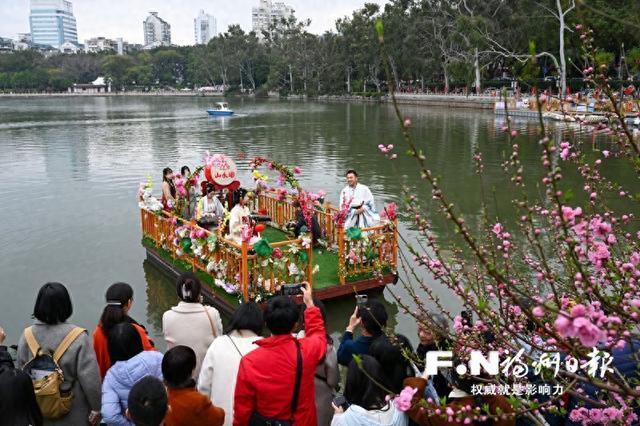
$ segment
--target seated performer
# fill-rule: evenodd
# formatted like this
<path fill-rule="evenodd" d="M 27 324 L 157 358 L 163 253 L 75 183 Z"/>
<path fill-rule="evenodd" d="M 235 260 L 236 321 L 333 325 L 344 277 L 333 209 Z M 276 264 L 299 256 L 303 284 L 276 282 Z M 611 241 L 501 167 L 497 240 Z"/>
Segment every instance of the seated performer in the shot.
<path fill-rule="evenodd" d="M 201 198 L 197 203 L 196 214 L 196 219 L 198 222 L 211 223 L 219 222 L 224 216 L 224 207 L 216 195 L 214 184 L 208 183 L 205 188 L 206 196 Z"/>
<path fill-rule="evenodd" d="M 305 218 L 301 207 L 299 201 L 293 201 L 293 205 L 296 209 L 296 217 L 294 231 L 295 237 L 298 238 L 303 232 L 309 232 L 308 224 Z M 318 221 L 315 214 L 313 214 L 312 219 L 312 227 L 311 232 L 314 243 L 322 237 L 322 232 Z"/>
<path fill-rule="evenodd" d="M 234 200 L 235 204 L 230 213 L 229 222 L 229 234 L 225 237 L 241 245 L 243 241 L 243 227 L 246 233 L 248 229 L 253 227 L 250 215 L 250 211 L 247 205 L 249 201 L 248 193 L 244 188 L 240 188 L 234 192 Z M 259 238 L 252 236 L 249 242 L 251 244 L 255 243 Z"/>
<path fill-rule="evenodd" d="M 373 195 L 367 186 L 358 183 L 358 173 L 351 169 L 346 172 L 347 186 L 340 192 L 340 208 L 342 209 L 345 205 L 348 206 L 349 210 L 344 226 L 345 228 L 354 227 L 364 228 L 374 226 L 380 221 L 380 217 L 376 210 Z"/>

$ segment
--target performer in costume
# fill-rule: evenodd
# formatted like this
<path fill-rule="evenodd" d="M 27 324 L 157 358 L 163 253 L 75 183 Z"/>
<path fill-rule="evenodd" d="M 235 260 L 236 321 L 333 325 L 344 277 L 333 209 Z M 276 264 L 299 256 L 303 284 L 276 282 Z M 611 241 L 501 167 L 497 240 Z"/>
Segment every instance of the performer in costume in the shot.
<path fill-rule="evenodd" d="M 206 196 L 201 198 L 197 203 L 196 212 L 196 221 L 212 221 L 219 222 L 224 216 L 224 207 L 216 195 L 214 185 L 208 182 L 205 188 Z"/>
<path fill-rule="evenodd" d="M 358 183 L 358 175 L 356 171 L 352 169 L 346 172 L 347 186 L 340 192 L 340 206 L 341 208 L 347 204 L 349 211 L 345 223 L 345 228 L 354 227 L 365 228 L 374 226 L 380 221 L 380 217 L 376 210 L 373 196 L 369 188 L 362 184 Z"/>
<path fill-rule="evenodd" d="M 173 181 L 173 172 L 171 168 L 167 167 L 163 169 L 163 173 L 162 192 L 161 202 L 164 208 L 164 210 L 169 211 L 175 206 L 176 198 L 176 189 L 175 185 Z"/>
<path fill-rule="evenodd" d="M 249 202 L 249 198 L 245 189 L 240 188 L 234 193 L 235 204 L 230 213 L 229 222 L 229 234 L 225 237 L 241 245 L 243 241 L 242 234 L 244 226 L 252 228 L 252 223 L 250 215 L 250 211 L 247 205 Z M 259 239 L 254 236 L 250 239 L 249 244 L 255 243 Z"/>

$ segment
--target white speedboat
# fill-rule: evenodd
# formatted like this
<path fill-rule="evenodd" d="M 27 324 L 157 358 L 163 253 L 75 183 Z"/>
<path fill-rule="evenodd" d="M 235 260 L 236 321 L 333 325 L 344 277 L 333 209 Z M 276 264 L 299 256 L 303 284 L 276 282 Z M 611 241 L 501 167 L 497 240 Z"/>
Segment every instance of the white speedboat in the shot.
<path fill-rule="evenodd" d="M 229 109 L 228 104 L 225 102 L 217 102 L 213 108 L 211 108 L 207 109 L 208 114 L 214 116 L 230 116 L 234 114 L 233 110 Z"/>

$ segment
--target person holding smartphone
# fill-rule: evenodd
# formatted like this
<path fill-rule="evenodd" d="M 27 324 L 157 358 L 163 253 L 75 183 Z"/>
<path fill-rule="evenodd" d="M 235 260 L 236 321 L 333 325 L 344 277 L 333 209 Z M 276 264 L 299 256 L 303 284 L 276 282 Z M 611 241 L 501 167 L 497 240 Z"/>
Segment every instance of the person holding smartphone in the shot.
<path fill-rule="evenodd" d="M 388 315 L 384 306 L 381 302 L 375 299 L 365 301 L 367 302 L 362 305 L 356 307 L 343 334 L 337 353 L 339 365 L 348 366 L 354 355 L 368 354 L 370 346 L 374 339 L 383 334 L 383 329 L 387 325 Z M 358 338 L 354 339 L 354 330 L 360 326 L 362 326 L 361 334 Z"/>

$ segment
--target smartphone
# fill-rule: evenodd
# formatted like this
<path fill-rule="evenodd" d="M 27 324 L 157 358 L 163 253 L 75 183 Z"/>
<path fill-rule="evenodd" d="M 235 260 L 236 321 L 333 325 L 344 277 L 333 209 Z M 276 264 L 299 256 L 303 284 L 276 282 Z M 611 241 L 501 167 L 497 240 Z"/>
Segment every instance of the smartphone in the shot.
<path fill-rule="evenodd" d="M 365 294 L 355 294 L 356 302 L 357 307 L 364 307 L 366 304 L 368 300 L 368 296 Z"/>
<path fill-rule="evenodd" d="M 302 294 L 302 290 L 301 290 L 305 285 L 301 283 L 295 283 L 293 284 L 283 284 L 280 289 L 281 296 L 282 295 L 289 296 Z"/>
<path fill-rule="evenodd" d="M 344 396 L 340 394 L 339 394 L 334 397 L 334 398 L 332 402 L 336 407 L 340 407 L 344 410 L 346 411 L 349 406 L 349 404 Z"/>

